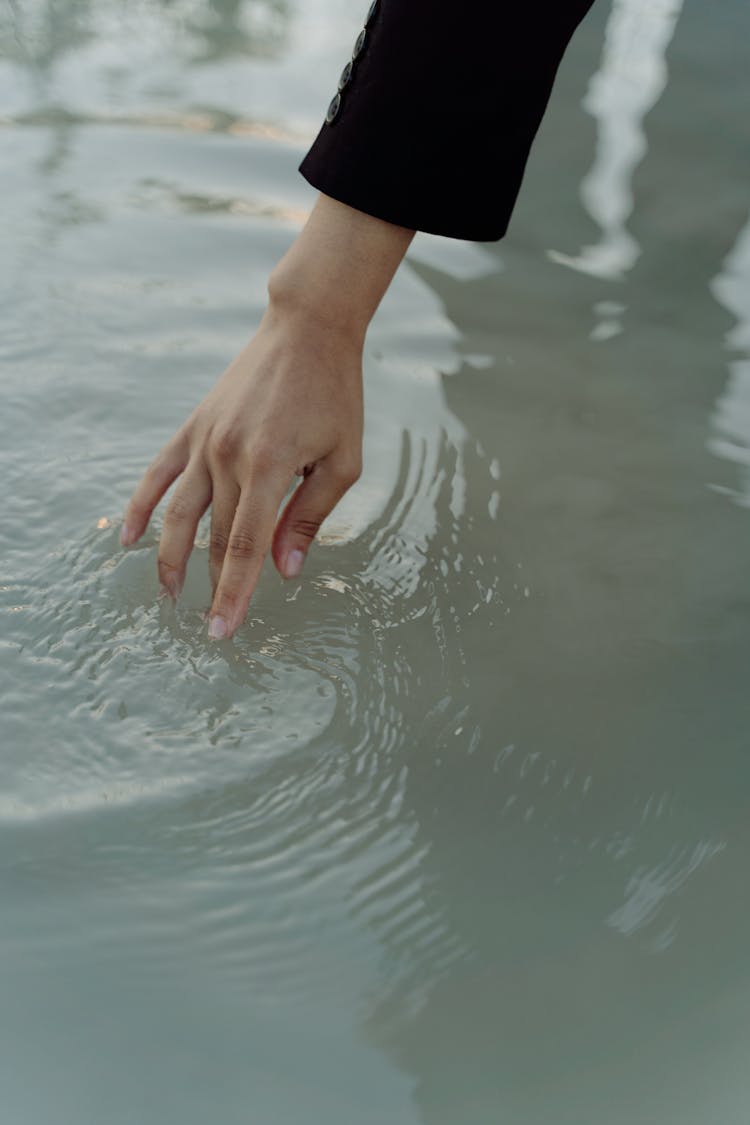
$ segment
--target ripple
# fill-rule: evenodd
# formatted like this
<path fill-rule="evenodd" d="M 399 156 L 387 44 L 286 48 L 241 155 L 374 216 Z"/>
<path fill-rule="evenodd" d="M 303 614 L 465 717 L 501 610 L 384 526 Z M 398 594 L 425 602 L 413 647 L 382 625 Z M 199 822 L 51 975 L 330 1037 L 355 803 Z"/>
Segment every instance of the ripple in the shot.
<path fill-rule="evenodd" d="M 283 584 L 267 566 L 256 592 L 248 621 L 228 646 L 208 643 L 204 615 L 209 599 L 205 536 L 199 535 L 179 604 L 157 600 L 157 525 L 130 552 L 119 549 L 117 520 L 102 516 L 88 532 L 45 557 L 27 579 L 7 584 L 2 603 L 13 684 L 5 699 L 8 721 L 22 731 L 29 683 L 45 683 L 45 699 L 31 738 L 14 737 L 4 752 L 4 794 L 0 804 L 0 830 L 22 832 L 25 874 L 47 880 L 49 927 L 18 933 L 15 948 L 32 960 L 75 943 L 56 920 L 63 886 L 68 903 L 93 878 L 101 890 L 102 920 L 88 935 L 93 956 L 109 960 L 133 940 L 148 949 L 147 964 L 160 973 L 200 953 L 222 974 L 249 987 L 261 998 L 296 997 L 361 981 L 362 961 L 378 953 L 383 981 L 410 980 L 416 960 L 444 967 L 462 953 L 430 897 L 417 821 L 407 799 L 413 753 L 425 737 L 425 719 L 440 692 L 455 727 L 455 707 L 445 688 L 458 646 L 447 656 L 445 632 L 453 595 L 428 547 L 447 521 L 445 552 L 455 549 L 462 519 L 462 450 L 440 428 L 402 439 L 395 487 L 380 514 L 356 534 L 340 523 L 311 554 L 303 583 Z M 158 874 L 166 867 L 171 873 L 169 890 Z M 58 850 L 65 838 L 63 876 Z M 347 932 L 346 953 L 336 947 Z"/>

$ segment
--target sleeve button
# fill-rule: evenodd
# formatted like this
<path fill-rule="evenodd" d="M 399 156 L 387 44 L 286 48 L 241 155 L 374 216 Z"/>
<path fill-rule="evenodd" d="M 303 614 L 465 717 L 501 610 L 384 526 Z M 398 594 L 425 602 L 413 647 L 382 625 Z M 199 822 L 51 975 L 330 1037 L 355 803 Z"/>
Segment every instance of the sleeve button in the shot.
<path fill-rule="evenodd" d="M 338 90 L 342 91 L 349 82 L 352 75 L 353 65 L 351 61 L 348 61 L 344 68 L 339 79 L 338 86 Z"/>
<path fill-rule="evenodd" d="M 332 124 L 339 112 L 341 104 L 341 96 L 338 92 L 330 103 L 326 115 L 326 121 L 328 124 Z"/>
<path fill-rule="evenodd" d="M 352 60 L 356 60 L 362 52 L 364 48 L 367 36 L 366 30 L 364 28 L 359 34 L 354 45 L 352 56 Z"/>

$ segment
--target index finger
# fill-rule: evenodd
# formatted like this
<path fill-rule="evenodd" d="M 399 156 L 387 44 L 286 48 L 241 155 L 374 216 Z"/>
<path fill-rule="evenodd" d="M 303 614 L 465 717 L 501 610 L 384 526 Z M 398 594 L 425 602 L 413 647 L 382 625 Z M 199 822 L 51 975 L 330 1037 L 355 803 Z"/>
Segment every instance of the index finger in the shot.
<path fill-rule="evenodd" d="M 233 521 L 220 575 L 209 616 L 209 638 L 218 639 L 231 636 L 244 619 L 264 561 L 271 545 L 279 506 L 286 490 L 286 485 L 278 480 L 250 483 L 242 489 Z"/>

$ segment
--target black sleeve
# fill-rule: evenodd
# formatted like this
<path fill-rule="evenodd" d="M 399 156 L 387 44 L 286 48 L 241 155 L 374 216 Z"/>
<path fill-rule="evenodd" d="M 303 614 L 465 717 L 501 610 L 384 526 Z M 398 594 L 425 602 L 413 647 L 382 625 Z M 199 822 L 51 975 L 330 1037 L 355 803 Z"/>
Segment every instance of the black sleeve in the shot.
<path fill-rule="evenodd" d="M 320 192 L 371 215 L 405 227 L 465 239 L 494 242 L 505 234 L 521 182 L 530 148 L 547 104 L 558 65 L 574 30 L 594 0 L 406 0 L 375 0 L 343 73 L 322 128 L 299 168 L 303 175 Z"/>

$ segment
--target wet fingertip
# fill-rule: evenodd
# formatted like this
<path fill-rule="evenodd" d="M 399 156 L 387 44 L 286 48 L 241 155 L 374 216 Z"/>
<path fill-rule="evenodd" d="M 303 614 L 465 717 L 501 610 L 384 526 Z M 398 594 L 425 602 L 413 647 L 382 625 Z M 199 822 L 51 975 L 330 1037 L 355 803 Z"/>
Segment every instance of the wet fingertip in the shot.
<path fill-rule="evenodd" d="M 184 583 L 184 574 L 174 572 L 170 572 L 168 568 L 162 569 L 160 566 L 159 572 L 160 596 L 165 595 L 176 601 L 181 595 Z"/>
<path fill-rule="evenodd" d="M 210 639 L 216 640 L 226 638 L 228 634 L 228 625 L 226 621 L 223 617 L 217 615 L 210 618 L 208 629 L 208 635 Z"/>
<path fill-rule="evenodd" d="M 291 578 L 298 577 L 302 570 L 305 556 L 303 551 L 297 548 L 288 551 L 284 564 L 283 573 L 286 578 Z"/>
<path fill-rule="evenodd" d="M 136 537 L 134 529 L 126 523 L 123 523 L 120 534 L 120 542 L 123 547 L 128 547 L 134 542 Z"/>

